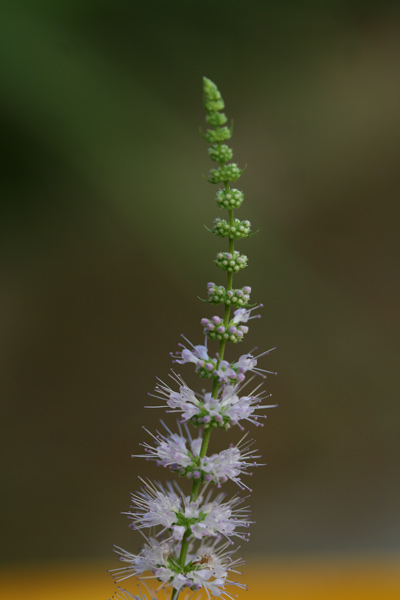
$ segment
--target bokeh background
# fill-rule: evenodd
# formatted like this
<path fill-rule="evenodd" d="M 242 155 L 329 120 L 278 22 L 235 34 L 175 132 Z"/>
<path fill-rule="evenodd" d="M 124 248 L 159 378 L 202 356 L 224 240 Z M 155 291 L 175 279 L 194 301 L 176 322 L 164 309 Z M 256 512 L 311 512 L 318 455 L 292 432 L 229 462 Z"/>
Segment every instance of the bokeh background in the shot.
<path fill-rule="evenodd" d="M 219 213 L 214 201 L 215 189 L 203 179 L 211 165 L 198 129 L 204 122 L 200 81 L 204 74 L 217 82 L 235 126 L 232 142 L 237 162 L 248 167 L 239 184 L 247 197 L 239 216 L 250 219 L 259 233 L 241 244 L 251 264 L 235 281 L 253 286 L 253 300 L 264 302 L 263 318 L 247 337 L 242 351 L 280 346 L 264 364 L 280 373 L 265 382 L 280 408 L 270 412 L 265 429 L 254 432 L 269 466 L 253 475 L 254 526 L 249 550 L 265 560 L 319 555 L 393 557 L 400 551 L 398 321 L 399 291 L 400 6 L 396 1 L 245 1 L 19 0 L 1 1 L 1 174 L 1 420 L 2 472 L 0 557 L 4 564 L 23 565 L 61 561 L 110 560 L 112 543 L 137 550 L 139 541 L 120 512 L 129 509 L 129 491 L 136 490 L 138 474 L 164 478 L 167 474 L 129 456 L 140 451 L 144 425 L 152 429 L 162 414 L 143 410 L 156 375 L 166 379 L 170 365 L 168 352 L 175 349 L 183 331 L 194 343 L 201 343 L 200 318 L 213 312 L 196 298 L 205 296 L 206 281 L 224 282 L 212 259 L 225 242 L 211 237 L 205 229 Z M 214 436 L 211 449 L 238 439 L 239 431 Z M 190 367 L 184 366 L 181 373 L 192 383 Z"/>

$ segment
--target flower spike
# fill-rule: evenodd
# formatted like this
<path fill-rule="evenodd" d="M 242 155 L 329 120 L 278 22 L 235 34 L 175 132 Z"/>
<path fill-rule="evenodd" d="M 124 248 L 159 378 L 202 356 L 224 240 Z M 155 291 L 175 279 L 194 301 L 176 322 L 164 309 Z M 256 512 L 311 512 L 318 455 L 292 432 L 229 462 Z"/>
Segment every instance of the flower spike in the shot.
<path fill-rule="evenodd" d="M 272 372 L 258 365 L 272 350 L 254 355 L 254 349 L 228 358 L 227 351 L 246 339 L 250 324 L 260 318 L 258 311 L 263 304 L 250 304 L 251 286 L 233 288 L 233 277 L 247 267 L 248 257 L 235 248 L 235 243 L 253 235 L 249 220 L 235 218 L 234 211 L 240 208 L 244 200 L 244 193 L 231 185 L 240 178 L 244 170 L 233 161 L 233 151 L 227 143 L 234 131 L 224 112 L 225 103 L 217 87 L 210 79 L 203 78 L 203 100 L 206 113 L 207 129 L 203 137 L 210 144 L 208 155 L 215 164 L 209 172 L 208 181 L 217 186 L 216 205 L 227 212 L 225 218 L 217 216 L 209 232 L 225 242 L 225 249 L 218 252 L 215 259 L 220 275 L 224 275 L 225 283 L 208 282 L 206 303 L 218 307 L 223 304 L 222 314 L 211 313 L 200 320 L 204 343 L 193 343 L 185 337 L 171 356 L 174 366 L 168 383 L 157 377 L 154 393 L 148 394 L 158 402 L 147 407 L 162 409 L 177 416 L 177 425 L 171 428 L 161 420 L 162 428 L 154 433 L 144 427 L 149 437 L 141 445 L 143 453 L 132 455 L 154 461 L 178 478 L 161 483 L 140 478 L 141 488 L 131 494 L 131 508 L 124 512 L 129 521 L 131 529 L 140 533 L 144 541 L 141 551 L 135 554 L 116 546 L 115 551 L 122 566 L 110 572 L 117 583 L 137 577 L 147 592 L 136 594 L 118 586 L 113 600 L 156 600 L 156 594 L 160 592 L 165 600 L 190 600 L 202 591 L 207 599 L 234 600 L 237 596 L 226 589 L 229 585 L 244 590 L 247 586 L 231 579 L 231 573 L 237 574 L 244 560 L 235 557 L 237 540 L 248 541 L 251 522 L 247 494 L 252 491 L 245 480 L 257 466 L 266 466 L 245 429 L 249 426 L 263 427 L 264 411 L 277 405 L 267 403 L 271 395 L 263 390 L 263 383 L 253 384 L 257 375 L 263 380 Z M 212 430 L 229 430 L 236 426 L 244 433 L 239 441 L 218 452 L 208 452 Z M 195 374 L 202 380 L 206 389 L 192 389 L 175 369 L 186 364 L 192 364 Z M 220 489 L 226 481 L 233 481 L 239 487 L 239 492 L 229 499 Z M 179 484 L 179 477 L 188 479 L 191 484 L 190 494 L 184 493 Z"/>

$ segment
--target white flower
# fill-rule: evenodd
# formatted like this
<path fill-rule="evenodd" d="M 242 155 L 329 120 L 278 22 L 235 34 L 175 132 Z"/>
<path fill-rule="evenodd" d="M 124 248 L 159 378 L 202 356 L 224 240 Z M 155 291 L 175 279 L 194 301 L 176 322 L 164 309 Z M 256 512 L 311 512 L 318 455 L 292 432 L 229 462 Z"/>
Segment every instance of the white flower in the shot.
<path fill-rule="evenodd" d="M 224 360 L 220 360 L 218 364 L 214 374 L 217 378 L 218 376 L 219 383 L 228 383 L 232 380 L 239 380 L 237 377 L 237 373 L 229 362 Z"/>
<path fill-rule="evenodd" d="M 182 344 L 178 345 L 183 349 L 176 354 L 170 353 L 171 357 L 173 358 L 173 362 L 180 364 L 191 363 L 195 364 L 196 372 L 202 377 L 208 378 L 213 376 L 217 363 L 217 358 L 211 358 L 208 354 L 208 350 L 206 345 L 200 345 L 194 346 L 186 337 L 182 336 L 191 348 L 188 348 Z"/>
<path fill-rule="evenodd" d="M 176 360 L 179 364 L 183 364 L 186 362 L 191 362 L 196 363 L 200 360 L 205 361 L 209 361 L 210 359 L 208 355 L 207 346 L 198 345 L 193 348 L 192 351 L 188 349 L 184 348 L 182 351 L 182 356 L 181 360 Z"/>
<path fill-rule="evenodd" d="M 171 484 L 166 493 L 160 484 L 156 485 L 149 481 L 142 480 L 145 486 L 144 488 L 135 494 L 131 494 L 131 499 L 133 503 L 131 507 L 136 511 L 126 513 L 132 521 L 132 528 L 135 529 L 149 528 L 160 525 L 166 528 L 171 528 L 176 521 L 176 517 L 181 505 L 181 496 L 175 492 Z"/>
<path fill-rule="evenodd" d="M 195 393 L 190 389 L 179 375 L 174 373 L 170 376 L 179 386 L 179 392 L 176 392 L 161 380 L 159 378 L 155 390 L 156 394 L 148 394 L 154 397 L 166 401 L 167 404 L 172 410 L 166 412 L 182 412 L 182 422 L 189 421 L 201 412 L 202 405 L 201 398 L 198 398 Z M 159 408 L 165 408 L 165 405 L 156 407 Z M 152 408 L 150 405 L 146 408 Z"/>
<path fill-rule="evenodd" d="M 180 544 L 160 542 L 154 538 L 150 538 L 139 555 L 134 555 L 119 548 L 116 549 L 121 561 L 128 563 L 127 567 L 113 570 L 113 576 L 116 581 L 120 581 L 129 577 L 142 574 L 146 571 L 151 571 L 156 579 L 164 583 L 169 583 L 174 589 L 179 590 L 189 588 L 196 590 L 205 589 L 208 596 L 232 598 L 225 590 L 225 585 L 230 584 L 246 589 L 245 585 L 229 580 L 228 575 L 230 571 L 237 573 L 237 567 L 243 563 L 242 559 L 232 559 L 233 551 L 227 550 L 228 544 L 219 547 L 214 543 L 202 543 L 197 551 L 194 551 L 192 542 L 189 546 L 185 569 L 179 566 L 178 559 L 180 552 Z M 125 598 L 136 598 L 128 594 Z"/>
<path fill-rule="evenodd" d="M 150 481 L 141 481 L 145 484 L 141 491 L 131 495 L 133 511 L 125 513 L 132 521 L 132 528 L 137 529 L 149 528 L 159 526 L 171 530 L 173 539 L 177 541 L 181 541 L 185 533 L 196 538 L 223 536 L 230 540 L 231 537 L 237 537 L 244 540 L 248 540 L 249 534 L 242 530 L 248 528 L 250 524 L 249 518 L 250 512 L 249 507 L 239 508 L 244 500 L 236 495 L 230 501 L 224 501 L 225 495 L 220 493 L 212 501 L 212 492 L 205 494 L 205 488 L 196 501 L 191 501 L 190 496 L 185 496 L 176 484 L 167 483 L 166 488 L 160 483 L 155 484 Z"/>
<path fill-rule="evenodd" d="M 257 357 L 253 357 L 251 354 L 247 354 L 240 356 L 237 362 L 232 364 L 232 368 L 238 372 L 238 381 L 244 381 L 244 374 L 249 371 L 259 375 L 264 378 L 266 377 L 265 373 L 272 374 L 276 375 L 276 372 L 270 371 L 263 369 L 258 368 L 257 363 L 258 359 L 276 349 L 277 348 L 272 348 L 260 354 Z"/>
<path fill-rule="evenodd" d="M 249 309 L 241 308 L 240 308 L 234 311 L 234 316 L 231 322 L 236 325 L 236 324 L 243 323 L 247 323 L 250 319 L 259 318 L 261 317 L 261 315 L 257 315 L 251 316 L 252 311 L 263 307 L 263 306 L 264 305 L 260 304 Z"/>
<path fill-rule="evenodd" d="M 159 465 L 170 468 L 172 470 L 196 479 L 200 478 L 200 473 L 197 469 L 198 459 L 202 442 L 202 438 L 200 437 L 193 439 L 187 427 L 186 428 L 187 440 L 182 434 L 181 428 L 179 426 L 180 434 L 172 433 L 170 429 L 162 422 L 167 432 L 167 436 L 157 431 L 157 436 L 145 429 L 152 437 L 155 442 L 153 446 L 146 442 L 140 444 L 144 447 L 146 454 L 140 455 L 132 455 L 132 457 L 141 457 L 156 460 Z"/>
<path fill-rule="evenodd" d="M 186 427 L 187 439 L 180 434 L 174 434 L 164 425 L 169 435 L 164 435 L 157 432 L 156 436 L 150 433 L 155 441 L 156 445 L 152 446 L 146 442 L 142 444 L 147 452 L 143 455 L 132 455 L 136 457 L 143 457 L 156 460 L 157 464 L 167 467 L 183 476 L 199 480 L 203 482 L 214 482 L 218 487 L 229 479 L 233 481 L 242 489 L 251 489 L 241 481 L 240 474 L 248 474 L 248 469 L 257 466 L 264 466 L 254 461 L 261 456 L 255 454 L 258 451 L 249 449 L 253 442 L 245 441 L 247 433 L 238 444 L 213 455 L 200 458 L 200 450 L 202 443 L 202 437 L 192 439 Z"/>
<path fill-rule="evenodd" d="M 239 360 L 235 363 L 235 367 L 239 370 L 239 372 L 244 374 L 245 372 L 254 370 L 257 364 L 257 359 L 255 358 L 250 354 L 247 354 L 240 356 Z"/>
<path fill-rule="evenodd" d="M 198 522 L 191 526 L 191 530 L 193 534 L 198 540 L 207 537 L 224 536 L 233 544 L 230 537 L 237 537 L 246 541 L 248 540 L 249 536 L 248 532 L 238 531 L 236 529 L 248 528 L 250 524 L 248 518 L 250 514 L 250 507 L 238 508 L 244 499 L 235 495 L 231 500 L 224 502 L 225 494 L 219 494 L 214 500 L 210 500 L 210 496 L 204 499 L 200 497 L 198 502 L 199 506 L 197 509 L 200 515 L 204 515 L 203 520 Z"/>
<path fill-rule="evenodd" d="M 263 369 L 257 368 L 257 360 L 263 356 L 270 353 L 273 349 L 271 349 L 255 357 L 250 354 L 245 354 L 239 357 L 238 361 L 231 363 L 223 360 L 218 363 L 214 373 L 215 376 L 218 377 L 219 383 L 224 384 L 240 382 L 240 383 L 244 381 L 246 372 L 252 372 L 259 375 L 264 378 L 266 377 L 265 373 L 274 374 L 277 373 Z"/>
<path fill-rule="evenodd" d="M 249 475 L 248 470 L 255 466 L 264 466 L 266 465 L 254 461 L 261 456 L 256 454 L 257 450 L 251 450 L 249 449 L 253 442 L 251 441 L 243 443 L 247 434 L 242 439 L 237 446 L 232 446 L 216 454 L 201 459 L 201 469 L 203 474 L 204 481 L 210 481 L 214 483 L 219 487 L 229 479 L 233 481 L 242 489 L 246 489 L 252 491 L 246 484 L 242 482 L 240 475 L 244 474 Z"/>
<path fill-rule="evenodd" d="M 233 551 L 227 550 L 227 544 L 217 547 L 215 544 L 203 543 L 198 550 L 194 553 L 189 549 L 188 559 L 191 563 L 192 569 L 186 572 L 187 581 L 186 586 L 196 590 L 204 589 L 208 596 L 231 598 L 233 597 L 225 591 L 226 584 L 234 585 L 247 590 L 247 586 L 227 579 L 230 571 L 238 573 L 236 568 L 244 563 L 242 559 L 232 559 Z"/>
<path fill-rule="evenodd" d="M 263 356 L 269 354 L 274 348 L 264 352 L 255 357 L 250 354 L 241 355 L 237 362 L 231 363 L 225 360 L 220 360 L 217 354 L 215 359 L 210 357 L 206 345 L 194 346 L 186 337 L 182 336 L 192 349 L 186 348 L 183 344 L 179 344 L 183 349 L 176 354 L 170 353 L 175 363 L 184 364 L 189 362 L 195 364 L 196 373 L 201 377 L 206 378 L 218 378 L 219 384 L 232 384 L 239 383 L 244 381 L 246 372 L 252 372 L 266 378 L 266 373 L 273 374 L 277 373 L 257 367 L 257 360 Z M 249 317 L 250 311 L 245 309 L 239 309 L 235 311 L 235 318 L 243 322 L 256 317 Z"/>
<path fill-rule="evenodd" d="M 115 546 L 115 551 L 119 556 L 119 560 L 128 564 L 128 566 L 117 569 L 113 569 L 111 572 L 115 581 L 119 582 L 129 577 L 143 573 L 149 570 L 154 570 L 159 565 L 165 564 L 168 558 L 174 550 L 167 542 L 161 542 L 154 538 L 149 538 L 147 542 L 140 553 L 141 554 L 135 555 Z"/>
<path fill-rule="evenodd" d="M 185 475 L 187 470 L 192 471 L 194 457 L 199 456 L 202 438 L 192 439 L 188 430 L 187 433 L 189 441 L 181 434 L 172 433 L 168 427 L 163 423 L 168 435 L 157 432 L 157 436 L 145 429 L 153 438 L 155 442 L 154 447 L 146 442 L 141 444 L 145 449 L 146 454 L 142 455 L 132 455 L 132 457 L 142 457 L 150 459 L 155 459 L 160 466 L 169 467 L 173 470 L 181 472 Z"/>
<path fill-rule="evenodd" d="M 258 422 L 258 419 L 267 417 L 264 415 L 253 414 L 256 411 L 276 407 L 278 405 L 264 405 L 259 402 L 272 396 L 271 394 L 267 395 L 263 392 L 258 392 L 260 386 L 257 386 L 248 396 L 244 395 L 238 396 L 243 387 L 227 385 L 223 387 L 219 398 L 213 399 L 210 393 L 208 400 L 209 406 L 218 411 L 220 415 L 229 419 L 230 425 L 238 425 L 242 430 L 244 429 L 239 421 L 247 421 L 257 426 L 263 426 L 263 424 Z"/>
<path fill-rule="evenodd" d="M 234 385 L 226 385 L 221 387 L 217 399 L 210 393 L 197 394 L 190 389 L 179 375 L 174 373 L 170 376 L 179 386 L 179 393 L 160 380 L 155 389 L 154 397 L 162 400 L 166 399 L 166 404 L 172 409 L 166 412 L 176 412 L 181 413 L 181 423 L 190 421 L 193 425 L 206 427 L 217 426 L 226 429 L 233 425 L 238 425 L 243 430 L 240 421 L 245 420 L 256 425 L 263 426 L 257 421 L 261 418 L 267 418 L 263 415 L 254 414 L 255 412 L 263 409 L 275 407 L 277 405 L 264 405 L 259 402 L 271 396 L 259 391 L 260 385 L 256 387 L 249 396 L 238 396 L 244 386 Z M 156 408 L 164 408 L 164 405 Z"/>

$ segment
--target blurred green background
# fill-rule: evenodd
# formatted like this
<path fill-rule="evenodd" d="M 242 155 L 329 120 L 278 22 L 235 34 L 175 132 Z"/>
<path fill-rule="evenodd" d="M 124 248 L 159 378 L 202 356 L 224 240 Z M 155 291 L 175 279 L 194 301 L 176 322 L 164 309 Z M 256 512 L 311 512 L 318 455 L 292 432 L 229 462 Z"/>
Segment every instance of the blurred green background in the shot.
<path fill-rule="evenodd" d="M 212 259 L 224 243 L 205 231 L 219 213 L 214 201 L 215 189 L 202 179 L 211 166 L 198 126 L 204 123 L 200 81 L 204 74 L 217 82 L 236 125 L 232 142 L 238 164 L 249 165 L 239 184 L 247 197 L 239 216 L 250 219 L 260 234 L 240 244 L 251 264 L 235 281 L 253 286 L 253 300 L 264 302 L 263 318 L 240 349 L 280 347 L 263 365 L 280 373 L 266 382 L 280 408 L 270 412 L 266 427 L 254 432 L 269 467 L 253 474 L 254 526 L 249 551 L 273 555 L 304 553 L 384 553 L 400 551 L 398 330 L 399 326 L 398 230 L 400 123 L 400 6 L 398 2 L 322 1 L 289 2 L 82 0 L 2 0 L 0 24 L 0 81 L 2 161 L 0 320 L 2 488 L 1 499 L 1 559 L 5 561 L 111 557 L 112 543 L 135 550 L 140 542 L 120 512 L 129 509 L 129 493 L 138 487 L 138 474 L 164 478 L 166 473 L 131 457 L 144 437 L 141 425 L 154 429 L 162 414 L 143 410 L 156 375 L 165 379 L 181 332 L 201 344 L 200 317 L 212 315 L 212 309 L 198 301 L 208 281 L 224 282 Z M 214 436 L 211 450 L 238 438 L 239 431 Z M 182 366 L 181 373 L 192 383 L 190 366 Z"/>

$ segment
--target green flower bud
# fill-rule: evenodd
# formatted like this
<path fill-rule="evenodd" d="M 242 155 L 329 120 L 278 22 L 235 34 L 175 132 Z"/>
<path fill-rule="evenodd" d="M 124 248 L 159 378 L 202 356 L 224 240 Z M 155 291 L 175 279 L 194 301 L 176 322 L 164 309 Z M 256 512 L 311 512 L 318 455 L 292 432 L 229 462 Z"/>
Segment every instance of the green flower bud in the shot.
<path fill-rule="evenodd" d="M 217 100 L 221 99 L 221 95 L 216 85 L 209 79 L 205 77 L 203 77 L 203 87 L 204 101 Z"/>
<path fill-rule="evenodd" d="M 214 112 L 223 110 L 226 107 L 222 98 L 221 98 L 217 100 L 205 100 L 204 104 L 207 111 L 210 112 Z"/>
<path fill-rule="evenodd" d="M 216 201 L 218 206 L 222 208 L 230 210 L 239 208 L 242 203 L 244 199 L 244 195 L 242 191 L 235 189 L 230 189 L 227 193 L 224 189 L 220 189 L 217 193 Z"/>
<path fill-rule="evenodd" d="M 208 151 L 210 158 L 214 161 L 220 163 L 225 163 L 232 159 L 233 155 L 232 149 L 228 146 L 224 144 L 218 144 L 212 146 Z"/>
<path fill-rule="evenodd" d="M 212 183 L 229 182 L 229 181 L 233 182 L 237 180 L 241 175 L 244 169 L 240 169 L 236 163 L 231 163 L 221 166 L 220 168 L 211 170 L 209 180 Z"/>
<path fill-rule="evenodd" d="M 230 139 L 232 132 L 230 128 L 226 127 L 222 127 L 216 130 L 208 129 L 206 134 L 204 136 L 207 142 L 211 144 L 221 142 Z"/>
<path fill-rule="evenodd" d="M 246 237 L 250 234 L 250 224 L 249 220 L 241 221 L 238 219 L 234 219 L 233 225 L 231 225 L 224 219 L 216 218 L 214 222 L 213 233 L 221 237 L 228 237 L 232 239 L 238 239 Z"/>
<path fill-rule="evenodd" d="M 217 332 L 207 332 L 207 336 L 211 339 L 222 341 L 222 340 L 226 340 L 230 342 L 237 343 L 243 340 L 243 336 L 242 332 L 239 331 L 234 333 L 229 333 L 227 330 L 226 332 L 222 334 Z M 238 335 L 241 334 L 241 337 Z"/>
<path fill-rule="evenodd" d="M 247 265 L 247 256 L 242 254 L 237 251 L 232 252 L 234 253 L 226 252 L 222 252 L 218 253 L 215 261 L 218 267 L 219 267 L 223 270 L 230 272 L 236 272 L 246 267 Z"/>
<path fill-rule="evenodd" d="M 209 113 L 206 117 L 206 120 L 207 124 L 211 126 L 218 127 L 223 125 L 227 122 L 227 118 L 225 114 L 224 113 L 216 112 L 211 112 L 213 113 Z"/>

